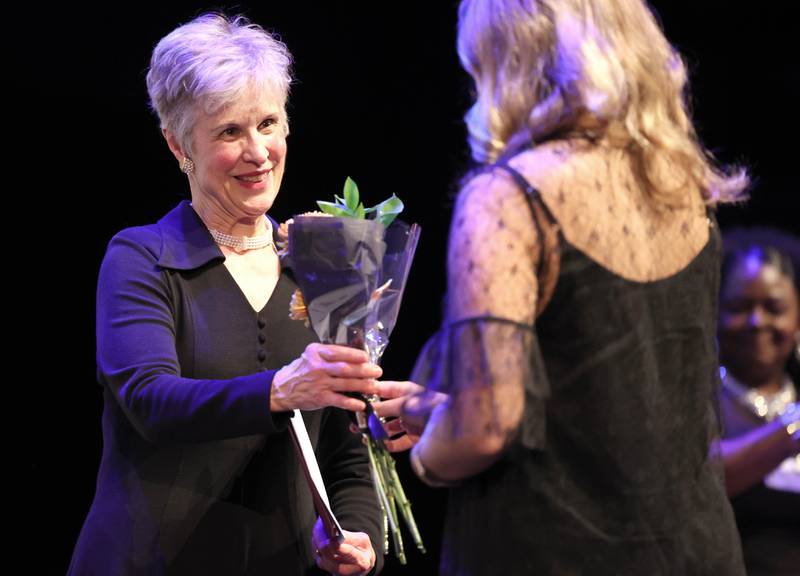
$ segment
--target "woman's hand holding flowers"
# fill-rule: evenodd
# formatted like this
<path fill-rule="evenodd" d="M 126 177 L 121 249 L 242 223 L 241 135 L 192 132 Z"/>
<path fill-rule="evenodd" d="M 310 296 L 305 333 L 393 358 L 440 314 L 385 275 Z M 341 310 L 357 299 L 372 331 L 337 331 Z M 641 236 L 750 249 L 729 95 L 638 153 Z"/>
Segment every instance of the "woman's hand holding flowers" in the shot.
<path fill-rule="evenodd" d="M 379 392 L 376 380 L 383 373 L 380 367 L 368 361 L 368 356 L 364 351 L 344 346 L 313 343 L 308 345 L 301 356 L 275 373 L 270 394 L 270 409 L 274 412 L 284 412 L 296 409 L 313 410 L 333 406 L 352 411 L 363 411 L 366 407 L 363 401 L 346 395 L 350 393 L 375 394 Z"/>

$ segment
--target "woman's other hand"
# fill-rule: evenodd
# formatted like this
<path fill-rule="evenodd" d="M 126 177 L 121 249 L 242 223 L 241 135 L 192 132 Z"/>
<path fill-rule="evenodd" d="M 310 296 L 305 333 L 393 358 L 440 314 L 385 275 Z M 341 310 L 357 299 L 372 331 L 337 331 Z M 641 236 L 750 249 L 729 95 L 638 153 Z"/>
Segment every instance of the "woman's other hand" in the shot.
<path fill-rule="evenodd" d="M 376 556 L 369 537 L 366 533 L 343 530 L 344 539 L 341 543 L 327 539 L 321 519 L 318 518 L 313 530 L 312 543 L 315 549 L 315 560 L 318 567 L 332 574 L 345 576 L 354 575 L 365 575 L 375 566 Z"/>
<path fill-rule="evenodd" d="M 382 373 L 381 368 L 368 362 L 368 355 L 364 351 L 344 346 L 313 343 L 308 345 L 301 356 L 277 372 L 273 380 L 270 396 L 270 409 L 274 412 L 290 411 L 295 409 L 312 410 L 333 406 L 352 411 L 363 411 L 365 407 L 364 401 L 348 396 L 347 393 L 378 394 L 377 379 Z"/>
<path fill-rule="evenodd" d="M 446 399 L 446 395 L 433 392 L 427 392 L 425 388 L 413 382 L 405 381 L 383 381 L 378 383 L 378 394 L 383 400 L 373 403 L 373 408 L 380 417 L 387 420 L 384 424 L 384 428 L 391 439 L 385 440 L 384 443 L 391 452 L 399 452 L 409 449 L 418 442 L 433 408 Z"/>

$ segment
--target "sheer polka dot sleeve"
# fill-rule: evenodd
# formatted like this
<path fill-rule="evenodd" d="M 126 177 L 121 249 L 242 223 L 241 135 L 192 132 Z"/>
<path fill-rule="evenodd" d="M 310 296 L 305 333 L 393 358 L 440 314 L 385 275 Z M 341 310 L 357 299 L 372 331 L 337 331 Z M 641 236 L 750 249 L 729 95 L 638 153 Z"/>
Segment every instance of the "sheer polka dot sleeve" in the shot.
<path fill-rule="evenodd" d="M 453 435 L 501 434 L 510 441 L 519 438 L 526 447 L 539 448 L 544 445 L 545 401 L 549 390 L 534 327 L 538 291 L 537 268 L 541 250 L 531 208 L 524 192 L 509 178 L 495 172 L 478 176 L 460 193 L 452 222 L 448 256 L 447 316 L 443 327 L 427 344 L 417 363 L 413 378 L 427 387 L 450 394 L 448 422 Z"/>

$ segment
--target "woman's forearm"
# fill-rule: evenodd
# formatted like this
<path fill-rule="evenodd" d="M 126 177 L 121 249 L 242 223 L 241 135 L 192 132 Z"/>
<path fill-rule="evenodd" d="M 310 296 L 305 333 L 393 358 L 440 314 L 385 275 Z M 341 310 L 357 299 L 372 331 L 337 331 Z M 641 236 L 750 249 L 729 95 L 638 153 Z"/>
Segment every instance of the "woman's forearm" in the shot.
<path fill-rule="evenodd" d="M 737 495 L 760 482 L 768 474 L 776 468 L 788 457 L 792 454 L 792 444 L 791 439 L 780 420 L 775 420 L 743 435 L 721 441 L 720 446 L 725 472 L 727 495 L 732 497 Z"/>
<path fill-rule="evenodd" d="M 462 414 L 458 420 L 459 424 L 453 424 L 452 403 L 448 401 L 436 407 L 418 445 L 414 449 L 420 462 L 431 475 L 445 482 L 455 482 L 475 475 L 488 468 L 498 460 L 507 447 L 519 423 L 520 414 L 511 414 L 505 422 L 494 421 L 496 415 L 487 413 L 473 413 L 470 421 L 465 421 Z"/>

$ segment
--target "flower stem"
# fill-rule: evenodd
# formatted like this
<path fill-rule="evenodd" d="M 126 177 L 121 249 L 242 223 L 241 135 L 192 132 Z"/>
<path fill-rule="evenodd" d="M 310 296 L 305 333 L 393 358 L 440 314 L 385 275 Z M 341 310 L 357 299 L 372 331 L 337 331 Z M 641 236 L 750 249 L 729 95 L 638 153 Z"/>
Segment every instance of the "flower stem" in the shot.
<path fill-rule="evenodd" d="M 426 551 L 417 525 L 414 518 L 411 508 L 411 503 L 407 498 L 396 470 L 395 461 L 388 452 L 384 452 L 385 466 L 388 470 L 389 484 L 396 500 L 399 505 L 401 513 L 405 522 L 411 533 L 415 544 L 422 553 Z"/>
<path fill-rule="evenodd" d="M 376 448 L 374 441 L 369 435 L 366 435 L 368 452 L 369 457 L 373 474 L 374 484 L 385 521 L 387 521 L 392 535 L 392 539 L 395 544 L 396 554 L 401 564 L 406 564 L 405 555 L 402 546 L 402 541 L 401 539 L 398 546 L 399 529 L 387 492 L 387 484 L 384 476 L 380 456 L 375 454 Z M 385 534 L 384 548 L 388 553 L 388 535 Z"/>

